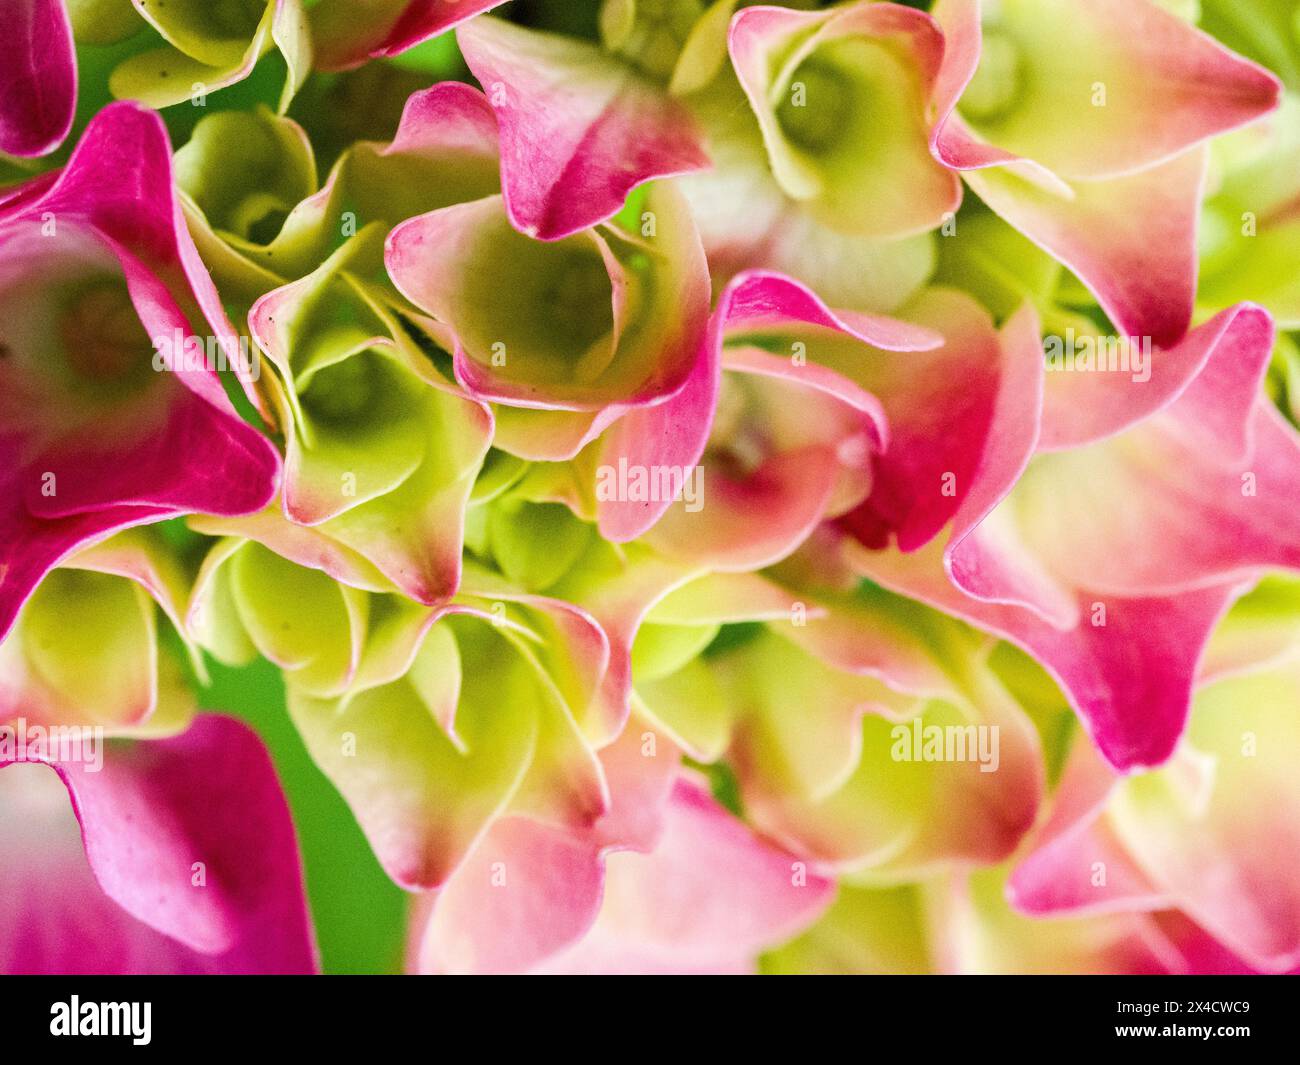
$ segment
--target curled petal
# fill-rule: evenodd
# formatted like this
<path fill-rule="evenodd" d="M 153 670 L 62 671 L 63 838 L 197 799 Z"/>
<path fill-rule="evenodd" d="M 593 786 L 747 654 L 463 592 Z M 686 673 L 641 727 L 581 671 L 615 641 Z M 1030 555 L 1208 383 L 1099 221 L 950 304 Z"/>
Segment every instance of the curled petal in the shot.
<path fill-rule="evenodd" d="M 487 92 L 501 127 L 502 181 L 510 222 L 523 233 L 544 240 L 558 240 L 610 218 L 621 209 L 631 189 L 647 181 L 704 168 L 708 162 L 695 121 L 681 104 L 623 63 L 586 43 L 524 29 L 494 18 L 483 18 L 461 25 L 456 34 L 467 63 Z"/>
<path fill-rule="evenodd" d="M 310 10 L 312 35 L 317 54 L 317 65 L 324 70 L 348 69 L 359 65 L 369 58 L 397 55 L 505 2 L 500 0 L 383 0 L 324 0 Z"/>
<path fill-rule="evenodd" d="M 104 751 L 102 769 L 93 773 L 82 759 L 50 761 L 66 786 L 78 819 L 90 869 L 65 849 L 55 853 L 65 876 L 41 871 L 49 851 L 20 836 L 5 838 L 6 857 L 0 868 L 8 885 L 3 921 L 13 929 L 0 940 L 18 948 L 2 967 L 10 972 L 309 973 L 317 970 L 316 950 L 307 916 L 297 844 L 288 809 L 265 750 L 251 731 L 228 717 L 203 716 L 181 737 L 142 744 L 114 744 Z M 58 938 L 59 920 L 52 920 L 49 884 L 60 884 L 58 903 L 65 928 L 82 926 L 88 912 L 104 919 L 87 955 L 85 940 L 78 940 L 76 952 Z M 39 899 L 31 892 L 37 877 L 44 886 Z M 39 914 L 24 909 L 24 901 L 41 908 Z M 31 934 L 36 928 L 50 929 L 52 936 Z M 66 836 L 60 848 L 78 845 Z"/>
<path fill-rule="evenodd" d="M 936 23 L 927 14 L 891 3 L 860 3 L 825 12 L 800 12 L 769 6 L 743 8 L 733 20 L 728 42 L 733 64 L 761 127 L 775 178 L 789 196 L 806 203 L 817 218 L 834 228 L 860 236 L 897 237 L 934 228 L 946 214 L 956 211 L 961 199 L 960 181 L 929 154 L 925 106 L 939 71 L 944 41 Z"/>

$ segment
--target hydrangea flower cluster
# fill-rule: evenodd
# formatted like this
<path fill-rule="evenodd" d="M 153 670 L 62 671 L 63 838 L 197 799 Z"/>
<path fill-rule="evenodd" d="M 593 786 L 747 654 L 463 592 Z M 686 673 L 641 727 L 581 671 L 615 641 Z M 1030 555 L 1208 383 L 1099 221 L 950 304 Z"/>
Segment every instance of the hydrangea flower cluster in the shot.
<path fill-rule="evenodd" d="M 1290 972 L 1300 962 L 1300 343 L 1300 132 L 1300 21 L 1290 0 L 788 0 L 12 0 L 0 103 L 0 970 L 12 972 L 316 972 L 321 966 L 292 809 L 246 707 L 202 713 L 211 676 L 273 663 L 296 737 L 352 813 L 385 876 L 406 893 L 403 968 L 416 972 Z"/>

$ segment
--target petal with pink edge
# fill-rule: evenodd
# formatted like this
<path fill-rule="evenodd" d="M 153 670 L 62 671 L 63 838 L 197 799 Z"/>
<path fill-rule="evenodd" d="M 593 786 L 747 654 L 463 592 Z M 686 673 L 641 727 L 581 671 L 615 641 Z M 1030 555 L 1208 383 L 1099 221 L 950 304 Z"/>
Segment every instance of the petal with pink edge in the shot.
<path fill-rule="evenodd" d="M 1150 337 L 1153 343 L 1167 347 L 1179 341 L 1192 318 L 1197 268 L 1196 228 L 1205 175 L 1206 151 L 1197 147 L 1149 169 L 1114 178 L 1073 182 L 1067 190 L 1047 188 L 1012 167 L 971 170 L 964 176 L 974 190 L 1000 216 L 1070 268 L 1088 286 L 1123 336 Z"/>
<path fill-rule="evenodd" d="M 744 8 L 733 19 L 728 40 L 732 63 L 760 124 L 774 176 L 787 195 L 805 204 L 816 219 L 836 230 L 866 237 L 898 237 L 933 229 L 961 203 L 960 179 L 930 155 L 925 107 L 939 69 L 944 41 L 936 23 L 925 13 L 890 3 L 859 3 L 824 12 L 802 12 L 767 6 Z"/>
<path fill-rule="evenodd" d="M 1300 798 L 1291 755 L 1300 739 L 1294 707 L 1300 671 L 1293 661 L 1289 666 L 1212 686 L 1199 695 L 1187 738 L 1193 760 L 1206 759 L 1211 790 L 1204 805 L 1201 793 L 1187 786 L 1175 762 L 1159 773 L 1127 779 L 1120 787 L 1111 809 L 1111 821 L 1137 863 L 1173 896 L 1191 917 L 1246 959 L 1265 971 L 1286 972 L 1300 966 L 1300 879 L 1290 858 L 1300 844 L 1297 832 Z"/>
<path fill-rule="evenodd" d="M 547 962 L 539 971 L 573 973 L 734 973 L 754 971 L 758 952 L 791 936 L 817 917 L 831 900 L 834 886 L 806 870 L 802 863 L 759 839 L 715 802 L 695 780 L 684 776 L 676 785 L 659 845 L 650 854 L 616 853 L 607 858 L 604 902 L 592 930 L 580 943 Z"/>
<path fill-rule="evenodd" d="M 982 28 L 980 0 L 940 0 L 934 12 L 952 46 L 944 61 L 950 66 L 944 88 L 962 93 L 956 107 L 982 140 L 1014 155 L 1032 159 L 1069 180 L 1111 177 L 1156 165 L 1218 134 L 1242 126 L 1276 107 L 1281 85 L 1271 73 L 1233 53 L 1188 23 L 1147 0 L 1007 0 L 984 6 Z"/>
<path fill-rule="evenodd" d="M 644 725 L 635 724 L 600 755 L 610 789 L 611 809 L 586 832 L 567 832 L 524 817 L 506 817 L 497 822 L 447 884 L 423 906 L 413 923 L 415 966 L 421 972 L 465 973 L 526 972 L 587 934 L 600 909 L 604 885 L 604 851 L 608 848 L 651 850 L 658 842 L 678 763 L 676 752 L 663 741 L 647 744 Z"/>
<path fill-rule="evenodd" d="M 1083 588 L 1064 592 L 1057 584 L 1047 584 L 1054 599 L 1048 605 L 990 601 L 969 595 L 954 585 L 945 570 L 942 554 L 937 545 L 911 555 L 850 549 L 860 572 L 892 590 L 920 600 L 1006 638 L 1034 655 L 1059 683 L 1093 739 L 1111 763 L 1121 770 L 1162 763 L 1172 752 L 1185 725 L 1197 665 L 1212 630 L 1239 591 L 1231 585 L 1213 586 L 1172 596 L 1121 597 Z M 1009 573 L 1024 583 L 1026 564 L 1033 561 L 1022 548 L 1013 547 L 1011 555 L 980 554 L 966 572 L 966 579 L 992 572 L 1002 584 Z M 1067 610 L 1067 616 L 1048 621 L 1043 610 Z"/>
<path fill-rule="evenodd" d="M 1297 791 L 1288 753 L 1295 745 L 1294 691 L 1299 676 L 1294 658 L 1285 663 L 1213 684 L 1198 694 L 1186 743 L 1166 766 L 1155 772 L 1120 779 L 1085 748 L 1077 749 L 1061 787 L 1055 813 L 1011 879 L 1014 902 L 1028 913 L 1054 915 L 1115 906 L 1139 909 L 1161 905 L 1177 907 L 1255 970 L 1286 973 L 1300 964 L 1300 928 L 1296 921 L 1298 885 L 1284 856 L 1294 852 Z M 1103 860 L 1114 887 L 1099 887 L 1090 872 Z"/>
<path fill-rule="evenodd" d="M 502 180 L 510 221 L 523 233 L 545 240 L 558 240 L 609 218 L 621 209 L 631 189 L 647 181 L 700 169 L 709 165 L 695 121 L 683 105 L 623 63 L 587 43 L 533 31 L 490 17 L 461 25 L 456 34 L 466 62 L 486 91 L 500 124 Z"/>
<path fill-rule="evenodd" d="M 504 0 L 386 0 L 324 0 L 309 11 L 317 67 L 323 70 L 350 69 L 372 58 L 397 55 L 507 1 Z"/>
<path fill-rule="evenodd" d="M 455 372 L 462 384 L 476 395 L 513 406 L 546 411 L 607 411 L 606 419 L 629 408 L 665 398 L 680 390 L 704 353 L 709 294 L 706 262 L 686 204 L 669 185 L 651 188 L 645 199 L 646 223 L 638 234 L 610 224 L 548 243 L 534 240 L 511 228 L 497 196 L 433 211 L 402 224 L 389 235 L 385 260 L 396 285 L 411 300 L 450 328 L 456 339 Z"/>

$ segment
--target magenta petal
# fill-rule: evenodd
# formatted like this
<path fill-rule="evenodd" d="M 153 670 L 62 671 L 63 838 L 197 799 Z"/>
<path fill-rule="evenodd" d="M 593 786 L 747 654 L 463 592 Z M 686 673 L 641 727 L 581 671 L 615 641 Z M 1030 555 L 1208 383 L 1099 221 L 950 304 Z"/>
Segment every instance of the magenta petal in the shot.
<path fill-rule="evenodd" d="M 1011 622 L 1007 636 L 1033 653 L 1057 677 L 1072 700 L 1095 743 L 1113 765 L 1122 770 L 1158 765 L 1168 759 L 1185 728 L 1197 666 L 1212 629 L 1239 592 L 1238 588 L 1219 586 L 1176 596 L 1126 600 L 1080 593 L 1080 607 L 1089 614 L 1098 601 L 1106 607 L 1105 626 L 1092 625 L 1087 618 L 1071 633 L 1058 633 L 1025 614 Z"/>
<path fill-rule="evenodd" d="M 693 509 L 680 499 L 647 536 L 647 543 L 671 557 L 729 572 L 762 568 L 790 555 L 826 517 L 841 514 L 859 504 L 870 492 L 872 458 L 888 443 L 888 427 L 878 399 L 835 371 L 816 363 L 794 366 L 790 360 L 747 345 L 728 346 L 724 355 L 723 405 L 731 388 L 755 407 L 746 420 L 757 432 L 769 434 L 760 446 L 762 459 L 749 471 L 735 470 L 725 451 L 731 441 L 728 430 L 713 436 L 722 453 L 709 449 L 703 457 L 701 486 L 707 505 Z M 763 522 L 755 524 L 754 514 L 764 514 Z"/>
<path fill-rule="evenodd" d="M 450 4 L 445 0 L 412 0 L 376 54 L 392 56 L 457 26 L 479 14 L 501 5 L 505 0 L 456 0 Z"/>
<path fill-rule="evenodd" d="M 1082 913 L 1164 909 L 1173 904 L 1134 862 L 1101 816 L 1118 777 L 1090 745 L 1075 745 L 1058 788 L 1050 819 L 1036 832 L 1034 849 L 1015 868 L 1007 886 L 1009 900 L 1023 913 L 1043 916 L 1058 912 Z M 1091 874 L 1096 862 L 1105 863 L 1105 884 L 1097 884 Z"/>
<path fill-rule="evenodd" d="M 727 329 L 732 331 L 787 327 L 797 324 L 824 327 L 852 336 L 883 351 L 927 351 L 943 346 L 943 335 L 933 329 L 884 316 L 848 311 L 837 312 L 826 306 L 813 291 L 795 279 L 771 271 L 749 271 L 734 278 L 718 304 Z"/>
<path fill-rule="evenodd" d="M 652 469 L 660 465 L 688 471 L 696 466 L 704 453 L 713 420 L 720 381 L 721 322 L 716 315 L 710 321 L 703 347 L 683 387 L 664 403 L 633 409 L 610 428 L 601 440 L 601 464 L 615 469 L 623 461 L 630 468 Z M 634 502 L 618 498 L 597 500 L 597 521 L 601 537 L 619 543 L 637 539 L 658 522 L 673 503 L 668 499 Z"/>
<path fill-rule="evenodd" d="M 1055 677 L 1093 739 L 1110 763 L 1120 770 L 1159 765 L 1170 756 L 1185 726 L 1198 663 L 1211 631 L 1240 590 L 1230 584 L 1170 596 L 1123 598 L 1079 588 L 1058 604 L 1074 618 L 1046 620 L 1040 611 L 1019 604 L 983 601 L 961 592 L 945 573 L 938 551 L 928 550 L 924 554 L 868 553 L 860 554 L 861 571 L 889 589 L 915 598 L 1013 642 L 1030 653 Z M 993 557 L 979 559 L 979 563 L 1018 572 L 1024 560 Z M 1104 625 L 1092 622 L 1097 608 L 1104 607 Z"/>
<path fill-rule="evenodd" d="M 783 331 L 806 325 L 830 329 L 888 351 L 920 351 L 940 347 L 944 338 L 932 329 L 883 316 L 832 310 L 804 285 L 793 279 L 770 271 L 749 271 L 735 277 L 719 297 L 704 348 L 687 384 L 667 402 L 632 412 L 615 424 L 602 441 L 601 463 L 615 468 L 623 460 L 629 467 L 690 469 L 700 463 L 709 438 L 720 384 L 721 350 L 728 333 Z M 602 535 L 618 543 L 638 538 L 654 526 L 669 509 L 670 501 L 598 501 L 598 519 Z M 850 406 L 868 413 L 874 446 L 883 446 L 888 431 L 876 400 L 825 368 L 812 364 L 787 377 L 841 398 Z M 809 521 L 794 515 L 787 535 L 774 536 L 775 556 L 786 553 L 788 542 L 807 533 Z M 832 470 L 822 492 L 810 485 L 806 509 L 819 514 L 835 476 Z M 799 483 L 797 464 L 790 470 L 792 486 Z M 773 552 L 758 548 L 765 558 Z M 688 538 L 696 534 L 683 527 Z"/>
<path fill-rule="evenodd" d="M 159 375 L 135 398 L 130 419 L 100 413 L 73 432 L 62 427 L 69 417 L 58 402 L 7 411 L 5 431 L 0 437 L 0 485 L 8 502 L 0 514 L 0 635 L 7 631 L 19 607 L 46 569 L 83 542 L 127 526 L 191 511 L 228 515 L 257 511 L 273 497 L 281 463 L 272 443 L 236 415 L 215 370 L 200 369 Z M 120 270 L 136 314 L 149 338 L 195 335 L 205 317 L 214 335 L 232 339 L 235 333 L 187 232 L 172 184 L 170 146 L 160 117 L 136 104 L 118 103 L 105 108 L 90 124 L 67 165 L 55 178 L 40 177 L 0 208 L 0 285 L 21 287 L 82 258 L 101 271 Z M 0 374 L 10 399 L 24 395 L 21 360 L 9 359 Z M 58 228 L 48 236 L 42 227 L 52 218 Z"/>
<path fill-rule="evenodd" d="M 1239 437 L 1243 430 L 1262 366 L 1262 357 L 1272 346 L 1272 327 L 1267 315 L 1257 308 L 1243 305 L 1226 310 L 1190 333 L 1172 348 L 1147 352 L 1149 377 L 1125 373 L 1055 372 L 1046 375 L 1042 431 L 1038 446 L 1041 451 L 1059 450 L 1089 444 L 1123 431 L 1174 402 L 1202 372 L 1211 356 L 1223 344 L 1233 355 L 1219 362 L 1231 374 L 1244 374 L 1247 379 L 1233 388 L 1231 381 L 1221 382 L 1229 388 L 1225 397 L 1215 387 L 1215 400 L 1203 414 L 1218 423 L 1231 420 Z"/>
<path fill-rule="evenodd" d="M 1015 598 L 993 572 L 978 573 L 966 556 L 977 538 L 985 542 L 978 554 L 998 553 L 1034 559 L 1058 587 L 1084 588 L 1125 598 L 1146 598 L 1251 579 L 1257 570 L 1275 567 L 1300 568 L 1300 517 L 1294 503 L 1300 496 L 1300 436 L 1257 394 L 1271 348 L 1272 326 L 1264 312 L 1247 306 L 1203 327 L 1212 345 L 1199 373 L 1168 406 L 1123 432 L 1091 445 L 1037 456 L 993 517 L 972 539 L 951 548 L 952 575 L 957 584 L 981 599 L 1003 601 Z"/>
<path fill-rule="evenodd" d="M 1196 231 L 1205 178 L 1207 150 L 1197 147 L 1147 170 L 1100 181 L 1075 181 L 1070 198 L 1037 184 L 1011 168 L 969 170 L 965 178 L 973 189 L 1001 217 L 1070 268 L 1087 285 L 1122 334 L 1150 338 L 1159 346 L 1178 342 L 1191 320 L 1196 288 L 1197 266 Z"/>
<path fill-rule="evenodd" d="M 105 440 L 66 441 L 41 455 L 36 464 L 41 471 L 56 474 L 60 491 L 54 496 L 43 496 L 39 479 L 28 479 L 24 486 L 28 511 L 38 518 L 56 518 L 96 511 L 121 504 L 166 508 L 177 511 L 232 515 L 256 512 L 268 503 L 279 468 L 279 458 L 267 440 L 190 393 L 177 392 L 165 419 L 150 436 L 130 444 Z"/>
<path fill-rule="evenodd" d="M 176 739 L 110 745 L 99 773 L 74 760 L 52 763 L 66 786 L 79 819 L 90 867 L 104 894 L 134 918 L 178 943 L 162 970 L 243 973 L 311 973 L 318 968 L 313 936 L 307 917 L 298 848 L 289 812 L 265 749 L 249 728 L 229 718 L 212 715 L 199 717 L 190 730 Z M 80 972 L 111 965 L 115 953 L 131 947 L 98 942 Z M 44 949 L 15 960 L 26 971 L 45 969 Z M 23 849 L 22 861 L 40 864 L 44 852 Z"/>
<path fill-rule="evenodd" d="M 938 350 L 887 357 L 881 352 L 863 352 L 856 370 L 836 365 L 881 399 L 890 425 L 891 446 L 876 462 L 876 481 L 869 499 L 844 522 L 863 543 L 880 548 L 895 538 L 901 551 L 914 551 L 930 541 L 959 515 L 953 539 L 959 538 L 1014 484 L 1036 442 L 1043 373 L 1036 318 L 1028 308 L 1021 311 L 998 332 L 986 312 L 967 296 L 953 290 L 932 289 L 913 304 L 912 312 L 943 333 L 945 342 Z"/>
<path fill-rule="evenodd" d="M 1272 409 L 1255 398 L 1273 337 L 1265 314 L 1244 306 L 1208 323 L 1174 354 L 1164 395 L 1182 385 L 1175 399 L 1130 428 L 1088 446 L 1042 455 L 1024 466 L 1036 443 L 1037 394 L 1031 380 L 1005 391 L 989 433 L 994 444 L 987 467 L 970 483 L 946 551 L 856 553 L 862 572 L 895 591 L 913 596 L 1013 641 L 1037 657 L 1058 680 L 1104 755 L 1120 770 L 1164 762 L 1182 733 L 1198 662 L 1212 626 L 1258 568 L 1300 567 L 1300 531 L 1293 501 L 1300 496 L 1300 440 Z M 1003 334 L 1023 333 L 1013 347 L 1027 353 L 1037 333 L 1031 320 Z M 1111 426 L 1056 421 L 1057 431 L 1090 434 Z M 1019 375 L 1042 379 L 1041 361 L 1025 357 Z M 1135 411 L 1116 404 L 1110 416 L 1120 425 Z M 903 429 L 884 395 L 896 441 Z M 1053 398 L 1059 420 L 1064 399 Z"/>
<path fill-rule="evenodd" d="M 356 0 L 323 0 L 312 11 L 312 27 L 317 67 L 323 70 L 337 70 L 355 67 L 372 58 L 397 55 L 453 28 L 459 24 L 503 4 L 507 0 L 406 0 L 404 7 L 403 0 L 366 0 L 362 5 Z M 357 10 L 358 6 L 376 10 Z"/>
<path fill-rule="evenodd" d="M 75 113 L 77 74 L 71 28 L 62 0 L 16 0 L 6 7 L 8 39 L 4 66 L 0 68 L 0 152 L 25 157 L 45 155 L 57 148 L 69 132 Z"/>
<path fill-rule="evenodd" d="M 220 297 L 190 235 L 174 188 L 170 140 L 160 115 L 142 106 L 126 101 L 109 104 L 89 123 L 68 163 L 51 186 L 40 197 L 9 205 L 0 214 L 0 220 L 42 220 L 52 213 L 61 225 L 66 221 L 86 225 L 108 243 L 120 258 L 134 301 L 151 336 L 167 335 L 179 324 L 187 335 L 207 325 L 241 372 L 241 383 L 251 402 L 269 419 L 260 395 L 243 373 L 232 346 L 236 331 L 225 312 Z M 215 372 L 176 374 L 185 385 L 222 410 L 233 411 Z"/>
<path fill-rule="evenodd" d="M 485 90 L 500 123 L 502 181 L 510 220 L 522 233 L 545 240 L 557 240 L 608 219 L 621 209 L 631 189 L 649 180 L 701 169 L 709 164 L 694 119 L 682 105 L 627 66 L 586 43 L 527 30 L 491 17 L 463 24 L 456 32 L 464 58 Z"/>
<path fill-rule="evenodd" d="M 456 82 L 440 82 L 409 97 L 404 107 L 398 129 L 392 142 L 382 151 L 382 155 L 430 154 L 488 158 L 495 157 L 499 149 L 496 119 L 483 94 L 471 86 Z"/>

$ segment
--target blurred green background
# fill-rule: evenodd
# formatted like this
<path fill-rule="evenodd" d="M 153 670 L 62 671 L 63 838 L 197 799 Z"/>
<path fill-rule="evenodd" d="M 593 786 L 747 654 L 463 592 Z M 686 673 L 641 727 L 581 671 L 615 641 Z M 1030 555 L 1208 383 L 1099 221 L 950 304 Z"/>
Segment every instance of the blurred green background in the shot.
<path fill-rule="evenodd" d="M 231 669 L 209 660 L 213 684 L 200 692 L 202 706 L 240 718 L 256 729 L 270 750 L 291 808 L 304 860 L 308 896 L 326 974 L 379 974 L 401 972 L 407 895 L 389 880 L 378 864 L 352 814 L 335 789 L 312 762 L 285 709 L 283 684 L 278 669 L 264 659 L 242 669 Z"/>

